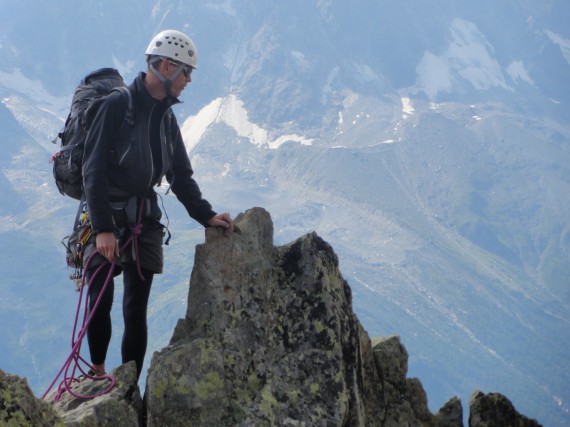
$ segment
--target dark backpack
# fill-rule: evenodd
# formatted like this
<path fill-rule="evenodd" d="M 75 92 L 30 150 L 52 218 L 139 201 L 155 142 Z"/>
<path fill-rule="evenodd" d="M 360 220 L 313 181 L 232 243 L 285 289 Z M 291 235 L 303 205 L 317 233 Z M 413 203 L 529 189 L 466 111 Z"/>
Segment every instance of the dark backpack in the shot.
<path fill-rule="evenodd" d="M 128 106 L 125 118 L 126 123 L 133 125 L 133 111 L 131 95 L 125 84 L 124 79 L 116 69 L 110 68 L 103 68 L 86 75 L 77 87 L 72 100 L 70 112 L 65 122 L 64 129 L 57 135 L 61 141 L 61 149 L 52 156 L 53 170 L 56 185 L 61 194 L 80 200 L 82 196 L 83 188 L 82 165 L 85 140 L 89 129 L 90 121 L 94 116 L 102 98 L 115 90 L 121 91 L 128 101 Z M 52 142 L 56 143 L 57 139 Z"/>

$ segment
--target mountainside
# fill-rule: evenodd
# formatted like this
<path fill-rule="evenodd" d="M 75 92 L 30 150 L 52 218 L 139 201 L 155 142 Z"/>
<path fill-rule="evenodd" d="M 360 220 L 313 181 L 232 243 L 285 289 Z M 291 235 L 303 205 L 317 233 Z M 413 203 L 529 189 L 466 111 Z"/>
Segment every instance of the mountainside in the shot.
<path fill-rule="evenodd" d="M 3 133 L 1 171 L 0 271 L 6 291 L 0 298 L 0 317 L 4 322 L 0 369 L 27 377 L 37 394 L 46 388 L 66 356 L 76 302 L 59 243 L 73 222 L 75 203 L 56 192 L 48 160 L 57 147 L 50 143 L 65 119 L 74 87 L 85 73 L 102 66 L 116 66 L 129 81 L 144 67 L 143 51 L 154 32 L 167 27 L 185 30 L 198 44 L 199 66 L 176 111 L 201 189 L 217 210 L 236 213 L 255 205 L 265 207 L 274 217 L 276 243 L 283 244 L 314 229 L 336 249 L 344 276 L 352 287 L 355 312 L 370 335 L 399 334 L 410 355 L 410 374 L 421 378 L 434 411 L 454 394 L 465 400 L 475 388 L 507 394 L 522 412 L 552 426 L 570 424 L 568 353 L 570 349 L 570 225 L 568 219 L 570 208 L 570 62 L 569 3 L 562 1 L 482 1 L 478 3 L 358 0 L 349 4 L 324 0 L 259 3 L 254 1 L 138 1 L 85 3 L 63 0 L 54 6 L 0 1 L 0 50 L 4 59 L 0 69 L 0 123 Z M 166 249 L 167 273 L 156 284 L 149 309 L 150 353 L 166 344 L 165 334 L 185 311 L 185 289 L 196 245 L 204 235 L 170 195 L 164 198 L 174 238 Z M 118 343 L 122 329 L 118 288 L 109 366 L 118 365 Z"/>

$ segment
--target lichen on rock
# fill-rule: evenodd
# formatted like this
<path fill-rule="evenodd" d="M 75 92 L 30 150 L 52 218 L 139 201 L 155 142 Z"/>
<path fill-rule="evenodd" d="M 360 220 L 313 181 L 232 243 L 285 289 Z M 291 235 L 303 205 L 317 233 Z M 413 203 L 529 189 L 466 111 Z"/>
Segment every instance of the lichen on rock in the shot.
<path fill-rule="evenodd" d="M 426 398 L 420 384 L 413 387 L 406 381 L 407 353 L 396 337 L 373 352 L 370 340 L 353 311 L 351 290 L 339 271 L 338 258 L 331 246 L 314 232 L 301 237 L 287 245 L 277 247 L 273 246 L 273 226 L 269 213 L 260 208 L 254 208 L 235 218 L 236 232 L 229 239 L 216 229 L 207 229 L 205 243 L 197 247 L 185 319 L 180 320 L 169 346 L 154 355 L 148 376 L 146 401 L 148 426 L 177 425 L 190 414 L 195 425 L 295 425 L 378 426 L 410 419 L 431 420 Z M 405 389 L 417 403 L 413 406 L 408 402 L 405 410 L 385 396 L 391 391 L 380 380 L 378 365 L 384 364 L 388 377 L 397 376 L 398 393 Z M 173 387 L 159 394 L 153 392 L 165 379 L 173 376 L 190 384 L 210 384 L 181 391 Z M 376 353 L 395 345 L 398 349 L 396 374 L 390 373 L 394 357 L 378 361 Z"/>

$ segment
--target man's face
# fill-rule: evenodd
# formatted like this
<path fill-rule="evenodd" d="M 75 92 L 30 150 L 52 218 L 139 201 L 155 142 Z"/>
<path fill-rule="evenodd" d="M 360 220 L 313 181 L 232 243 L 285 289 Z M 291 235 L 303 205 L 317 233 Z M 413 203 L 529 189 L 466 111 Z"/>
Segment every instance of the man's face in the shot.
<path fill-rule="evenodd" d="M 185 89 L 186 85 L 192 81 L 191 76 L 192 68 L 184 64 L 176 63 L 172 61 L 167 60 L 165 66 L 165 77 L 171 79 L 172 82 L 171 89 L 172 96 L 179 97 L 184 89 Z M 177 74 L 176 78 L 174 76 Z"/>

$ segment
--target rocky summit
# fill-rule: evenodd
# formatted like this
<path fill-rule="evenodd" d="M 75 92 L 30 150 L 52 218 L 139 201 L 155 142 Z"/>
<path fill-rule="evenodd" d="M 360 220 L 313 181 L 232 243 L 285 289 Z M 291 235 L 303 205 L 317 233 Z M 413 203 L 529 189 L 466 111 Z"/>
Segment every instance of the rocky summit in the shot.
<path fill-rule="evenodd" d="M 408 353 L 397 336 L 370 339 L 353 312 L 350 288 L 339 270 L 338 258 L 332 247 L 315 233 L 310 233 L 285 246 L 273 246 L 273 224 L 268 211 L 255 207 L 235 218 L 235 233 L 227 238 L 220 229 L 207 229 L 205 243 L 197 246 L 190 284 L 186 317 L 178 322 L 169 345 L 152 356 L 144 398 L 140 396 L 133 363 L 125 364 L 112 371 L 117 383 L 111 392 L 89 400 L 75 398 L 65 393 L 59 401 L 49 405 L 33 396 L 25 380 L 0 372 L 0 424 L 5 425 L 126 426 L 381 426 L 463 426 L 462 402 L 454 396 L 434 415 L 428 408 L 426 394 L 419 379 L 407 377 Z M 476 391 L 470 401 L 469 426 L 539 426 L 538 422 L 520 415 L 507 398 L 495 393 L 486 394 Z M 91 394 L 98 385 L 86 380 L 76 385 L 81 394 Z"/>

